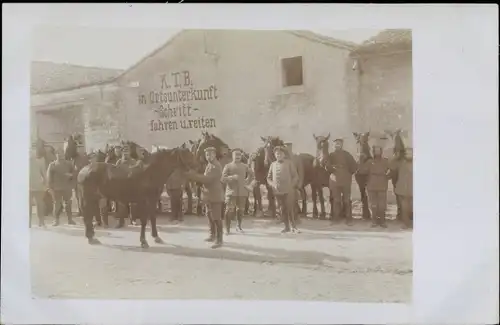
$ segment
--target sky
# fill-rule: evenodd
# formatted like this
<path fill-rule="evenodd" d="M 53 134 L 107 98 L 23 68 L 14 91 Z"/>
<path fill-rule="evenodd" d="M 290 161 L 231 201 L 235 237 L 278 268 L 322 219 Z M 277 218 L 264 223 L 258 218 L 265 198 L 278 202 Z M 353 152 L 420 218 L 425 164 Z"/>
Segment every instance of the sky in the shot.
<path fill-rule="evenodd" d="M 44 26 L 36 29 L 33 34 L 32 61 L 47 61 L 59 63 L 68 63 L 77 65 L 121 69 L 126 69 L 134 64 L 168 41 L 174 35 L 180 30 L 168 29 L 150 29 L 102 28 L 63 26 L 65 27 L 49 26 Z M 334 31 L 312 30 L 317 33 L 343 40 L 360 43 L 377 34 L 381 30 L 365 29 L 355 29 L 357 30 Z"/>

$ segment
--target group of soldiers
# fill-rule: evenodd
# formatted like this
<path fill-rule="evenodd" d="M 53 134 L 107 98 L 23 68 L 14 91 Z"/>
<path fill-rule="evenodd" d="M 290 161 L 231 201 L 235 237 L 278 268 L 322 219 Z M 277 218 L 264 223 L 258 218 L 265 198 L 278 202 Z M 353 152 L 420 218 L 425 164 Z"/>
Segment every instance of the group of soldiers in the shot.
<path fill-rule="evenodd" d="M 209 225 L 209 237 L 205 240 L 213 243 L 213 249 L 223 245 L 223 218 L 226 226 L 225 232 L 229 235 L 231 228 L 231 220 L 236 217 L 236 231 L 243 232 L 242 223 L 246 202 L 253 187 L 257 185 L 252 168 L 242 161 L 243 150 L 234 148 L 231 152 L 231 161 L 223 166 L 217 158 L 217 148 L 209 147 L 204 152 L 207 164 L 203 174 L 191 170 L 186 172 L 177 170 L 170 176 L 165 186 L 171 201 L 172 216 L 173 220 L 182 220 L 183 188 L 187 180 L 203 183 L 202 198 Z M 401 201 L 403 228 L 411 227 L 410 216 L 413 210 L 413 157 L 412 148 L 406 148 L 406 154 L 404 159 L 395 163 L 382 156 L 383 150 L 382 145 L 376 144 L 372 147 L 373 157 L 361 164 L 357 163 L 350 153 L 343 149 L 343 139 L 335 139 L 335 151 L 331 155 L 335 161 L 332 165 L 322 160 L 322 165 L 330 174 L 330 188 L 333 194 L 334 210 L 337 214 L 344 209 L 347 224 L 352 224 L 351 191 L 352 178 L 355 173 L 368 175 L 367 189 L 372 217 L 372 227 L 386 227 L 385 217 L 387 205 L 388 183 L 391 171 L 399 173 L 395 191 Z M 54 227 L 59 225 L 59 217 L 64 206 L 69 224 L 74 224 L 71 211 L 71 199 L 76 180 L 77 163 L 65 160 L 63 149 L 56 149 L 56 159 L 45 169 L 43 159 L 37 158 L 33 147 L 30 168 L 30 193 L 35 202 L 40 226 L 44 226 L 43 213 L 43 194 L 48 188 L 53 200 Z M 285 225 L 281 233 L 300 233 L 297 227 L 299 210 L 298 203 L 301 187 L 299 160 L 292 150 L 292 144 L 288 143 L 283 146 L 277 146 L 273 149 L 276 160 L 272 162 L 268 170 L 267 181 L 281 210 L 281 219 Z M 141 163 L 131 157 L 130 148 L 126 145 L 115 149 L 115 155 L 106 158 L 106 162 L 120 166 L 133 166 Z M 119 222 L 117 227 L 124 227 L 125 218 L 130 212 L 130 206 L 118 206 L 129 213 L 118 213 Z M 107 214 L 111 203 L 105 200 L 101 207 L 104 224 L 108 225 Z M 87 163 L 83 161 L 79 165 Z"/>

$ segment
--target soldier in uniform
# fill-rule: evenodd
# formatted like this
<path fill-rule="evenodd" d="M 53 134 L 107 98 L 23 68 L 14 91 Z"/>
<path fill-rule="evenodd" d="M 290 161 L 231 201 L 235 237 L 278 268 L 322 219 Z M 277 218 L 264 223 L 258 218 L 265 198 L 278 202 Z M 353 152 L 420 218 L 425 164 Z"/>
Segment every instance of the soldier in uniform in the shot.
<path fill-rule="evenodd" d="M 223 243 L 222 207 L 224 200 L 223 186 L 221 181 L 222 175 L 222 168 L 216 157 L 216 150 L 213 146 L 205 149 L 205 156 L 208 162 L 203 176 L 193 171 L 188 172 L 186 176 L 192 180 L 202 183 L 204 187 L 203 189 L 202 198 L 205 205 L 205 212 L 208 218 L 210 229 L 210 237 L 205 241 L 215 241 L 214 245 L 212 245 L 212 248 L 219 248 Z"/>
<path fill-rule="evenodd" d="M 115 165 L 119 167 L 129 168 L 138 164 L 136 160 L 131 157 L 130 146 L 127 144 L 123 146 L 121 158 L 117 161 Z M 125 218 L 129 216 L 130 212 L 130 205 L 125 205 L 122 203 L 118 203 L 117 208 L 117 214 L 119 222 L 116 228 L 121 228 L 125 226 Z"/>
<path fill-rule="evenodd" d="M 225 204 L 226 208 L 225 212 L 226 232 L 228 236 L 230 232 L 231 220 L 236 213 L 237 221 L 236 231 L 243 232 L 242 227 L 242 221 L 246 203 L 249 195 L 249 191 L 246 186 L 255 179 L 253 172 L 249 166 L 241 162 L 243 151 L 240 149 L 234 149 L 232 152 L 232 161 L 224 166 L 221 179 L 222 183 L 226 185 L 225 198 Z"/>
<path fill-rule="evenodd" d="M 293 166 L 291 160 L 285 158 L 286 150 L 284 147 L 278 146 L 273 149 L 277 160 L 271 163 L 267 177 L 267 181 L 273 190 L 275 196 L 281 207 L 283 219 L 285 226 L 281 233 L 287 233 L 291 231 L 295 233 L 298 232 L 295 223 L 292 210 L 291 202 L 288 197 L 290 193 L 296 190 L 298 182 L 298 175 L 295 166 Z"/>
<path fill-rule="evenodd" d="M 403 224 L 402 228 L 407 229 L 412 226 L 411 217 L 413 213 L 413 148 L 407 147 L 405 150 L 405 157 L 390 168 L 398 173 L 398 178 L 395 189 L 395 194 L 399 196 L 401 200 L 401 208 L 402 210 L 401 215 Z"/>
<path fill-rule="evenodd" d="M 367 185 L 368 197 L 370 204 L 372 219 L 372 227 L 381 226 L 379 227 L 387 228 L 385 215 L 387 206 L 387 195 L 390 167 L 388 159 L 382 156 L 383 150 L 383 145 L 379 142 L 372 146 L 373 158 L 366 161 L 359 169 L 359 173 L 368 175 L 368 181 Z"/>
<path fill-rule="evenodd" d="M 303 186 L 304 174 L 304 170 L 302 166 L 302 161 L 298 154 L 294 154 L 293 149 L 293 144 L 289 142 L 284 144 L 287 151 L 287 156 L 291 161 L 293 166 L 296 170 L 298 177 L 298 182 L 295 190 L 291 192 L 289 196 L 290 204 L 293 208 L 292 213 L 293 211 L 293 216 L 296 224 L 300 224 L 300 208 L 298 204 L 298 201 L 300 197 L 300 191 Z"/>
<path fill-rule="evenodd" d="M 344 211 L 346 222 L 348 225 L 352 225 L 352 209 L 351 198 L 352 176 L 357 170 L 357 164 L 353 156 L 348 152 L 343 149 L 344 140 L 340 138 L 334 139 L 335 149 L 330 155 L 330 163 L 329 170 L 332 174 L 330 185 L 334 199 L 333 198 L 334 206 L 334 212 L 333 221 L 339 221 L 341 211 Z"/>
<path fill-rule="evenodd" d="M 75 225 L 75 223 L 72 218 L 72 207 L 71 200 L 73 187 L 74 169 L 73 164 L 65 159 L 63 149 L 59 147 L 56 152 L 56 160 L 50 163 L 48 167 L 47 173 L 48 187 L 53 199 L 54 205 L 53 213 L 54 217 L 54 221 L 53 226 L 59 226 L 59 217 L 64 205 L 68 220 L 68 224 Z"/>
<path fill-rule="evenodd" d="M 45 226 L 44 220 L 45 206 L 44 198 L 46 187 L 46 169 L 45 162 L 43 158 L 38 158 L 36 152 L 36 144 L 31 147 L 30 153 L 30 193 L 29 226 L 31 227 L 32 206 L 33 200 L 36 206 L 37 216 L 39 221 L 38 225 L 41 227 Z"/>

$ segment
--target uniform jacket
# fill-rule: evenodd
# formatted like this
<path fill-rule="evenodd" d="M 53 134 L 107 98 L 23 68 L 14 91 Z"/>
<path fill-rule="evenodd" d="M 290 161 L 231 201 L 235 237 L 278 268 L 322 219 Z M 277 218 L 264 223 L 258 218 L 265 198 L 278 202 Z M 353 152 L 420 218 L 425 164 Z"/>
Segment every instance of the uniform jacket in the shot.
<path fill-rule="evenodd" d="M 205 203 L 224 203 L 224 198 L 223 185 L 221 181 L 222 173 L 222 167 L 218 161 L 211 162 L 213 163 L 208 163 L 205 170 L 204 175 L 192 174 L 189 177 L 196 181 L 203 183 L 204 188 L 202 198 Z"/>
<path fill-rule="evenodd" d="M 298 176 L 296 168 L 290 159 L 286 159 L 281 162 L 277 161 L 272 162 L 268 172 L 267 179 L 268 183 L 272 186 L 275 194 L 286 194 L 293 190 L 297 187 L 298 183 Z"/>
<path fill-rule="evenodd" d="M 169 177 L 166 183 L 166 188 L 169 190 L 178 189 L 182 189 L 186 181 L 186 180 L 182 171 L 178 169 L 175 169 Z"/>
<path fill-rule="evenodd" d="M 42 158 L 30 157 L 30 191 L 42 191 L 46 189 L 46 175 L 45 160 Z"/>
<path fill-rule="evenodd" d="M 357 164 L 355 160 L 351 154 L 342 149 L 337 151 L 330 153 L 330 162 L 334 168 L 333 173 L 336 177 L 336 186 L 350 186 L 352 183 L 352 176 L 357 170 Z"/>
<path fill-rule="evenodd" d="M 358 173 L 368 175 L 368 179 L 367 188 L 368 191 L 387 191 L 388 187 L 388 182 L 389 178 L 388 173 L 390 167 L 388 159 L 383 157 L 380 159 L 370 159 L 365 162 L 361 165 Z"/>
<path fill-rule="evenodd" d="M 411 161 L 402 160 L 393 166 L 396 170 L 398 174 L 398 179 L 396 185 L 395 194 L 403 196 L 413 196 L 413 162 Z"/>
<path fill-rule="evenodd" d="M 224 166 L 221 181 L 226 185 L 226 189 L 225 193 L 226 197 L 229 196 L 247 197 L 249 193 L 245 186 L 254 180 L 253 172 L 249 166 L 241 162 L 237 163 L 231 162 Z M 227 177 L 237 175 L 239 180 L 231 180 Z"/>
<path fill-rule="evenodd" d="M 71 190 L 74 186 L 74 168 L 72 163 L 66 160 L 57 161 L 57 160 L 50 163 L 47 171 L 47 175 L 48 185 L 50 189 L 57 190 Z"/>

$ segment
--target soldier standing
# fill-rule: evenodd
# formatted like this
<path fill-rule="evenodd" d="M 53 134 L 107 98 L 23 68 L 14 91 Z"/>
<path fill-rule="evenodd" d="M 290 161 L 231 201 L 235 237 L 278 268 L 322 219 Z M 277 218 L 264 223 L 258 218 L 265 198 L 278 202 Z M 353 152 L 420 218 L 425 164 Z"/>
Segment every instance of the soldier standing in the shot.
<path fill-rule="evenodd" d="M 388 159 L 382 156 L 383 151 L 383 147 L 381 143 L 377 143 L 372 146 L 373 158 L 368 160 L 362 165 L 360 166 L 359 173 L 368 175 L 368 179 L 367 188 L 372 217 L 372 227 L 381 226 L 379 227 L 387 228 L 386 222 L 387 194 L 390 168 Z"/>
<path fill-rule="evenodd" d="M 232 152 L 232 161 L 224 166 L 221 179 L 222 183 L 226 185 L 225 198 L 225 204 L 226 208 L 225 212 L 226 232 L 228 236 L 230 232 L 231 220 L 236 213 L 237 221 L 236 231 L 243 232 L 242 227 L 242 221 L 246 203 L 249 195 L 249 191 L 245 186 L 254 180 L 253 172 L 249 166 L 241 162 L 242 156 L 242 149 L 234 149 Z"/>
<path fill-rule="evenodd" d="M 304 174 L 304 170 L 302 166 L 302 161 L 299 156 L 293 152 L 293 144 L 289 142 L 284 144 L 287 150 L 287 155 L 296 171 L 298 176 L 298 182 L 296 186 L 296 190 L 292 191 L 289 198 L 290 204 L 293 208 L 292 213 L 293 211 L 293 216 L 296 224 L 300 224 L 300 208 L 298 204 L 298 201 L 300 197 L 300 192 L 303 187 Z"/>
<path fill-rule="evenodd" d="M 121 167 L 129 168 L 133 166 L 137 165 L 137 161 L 131 157 L 130 146 L 127 144 L 123 146 L 122 152 L 122 157 L 116 162 L 116 166 Z M 116 228 L 123 228 L 125 225 L 125 218 L 129 216 L 130 212 L 130 205 L 126 205 L 122 203 L 118 203 L 117 208 L 117 214 L 119 222 Z"/>
<path fill-rule="evenodd" d="M 278 146 L 273 149 L 277 160 L 271 163 L 267 177 L 267 181 L 271 187 L 282 209 L 283 220 L 285 224 L 285 227 L 282 231 L 282 233 L 287 233 L 291 231 L 297 232 L 292 210 L 293 208 L 290 203 L 291 202 L 288 197 L 292 191 L 295 191 L 298 183 L 298 175 L 296 170 L 289 159 L 285 159 L 286 151 L 284 147 Z"/>
<path fill-rule="evenodd" d="M 53 199 L 54 205 L 53 213 L 54 217 L 54 221 L 53 226 L 59 226 L 59 217 L 64 205 L 68 220 L 68 225 L 76 225 L 72 218 L 72 208 L 71 201 L 73 186 L 74 169 L 73 164 L 65 159 L 63 149 L 59 147 L 56 151 L 56 160 L 50 163 L 48 167 L 47 173 L 48 187 Z"/>
<path fill-rule="evenodd" d="M 186 176 L 191 180 L 203 183 L 204 187 L 202 195 L 202 199 L 205 205 L 205 212 L 208 218 L 210 229 L 210 237 L 205 241 L 215 241 L 214 245 L 212 245 L 212 248 L 219 248 L 223 243 L 222 210 L 222 205 L 224 201 L 224 194 L 221 180 L 222 174 L 222 168 L 216 157 L 216 150 L 213 146 L 205 149 L 205 157 L 208 162 L 203 176 L 193 171 L 188 172 Z"/>
<path fill-rule="evenodd" d="M 33 145 L 30 152 L 30 193 L 29 226 L 31 227 L 32 208 L 33 200 L 36 206 L 37 216 L 39 221 L 38 224 L 41 228 L 45 226 L 44 220 L 45 206 L 44 198 L 46 187 L 46 173 L 45 162 L 43 158 L 38 158 L 36 154 L 36 145 Z"/>
<path fill-rule="evenodd" d="M 334 212 L 333 221 L 339 221 L 341 211 L 344 211 L 347 225 L 352 225 L 352 211 L 351 198 L 352 176 L 357 170 L 357 164 L 353 156 L 348 152 L 343 149 L 344 140 L 340 138 L 334 139 L 335 149 L 330 155 L 330 162 L 331 166 L 328 166 L 329 170 L 332 174 L 331 178 L 330 185 L 334 199 L 333 198 L 334 206 Z"/>
<path fill-rule="evenodd" d="M 395 194 L 399 196 L 401 200 L 401 206 L 402 210 L 401 215 L 403 224 L 402 228 L 407 229 L 411 226 L 411 222 L 410 217 L 413 213 L 413 148 L 407 147 L 405 150 L 405 155 L 404 159 L 400 161 L 393 166 L 391 166 L 391 169 L 398 173 L 398 178 L 395 189 Z"/>

